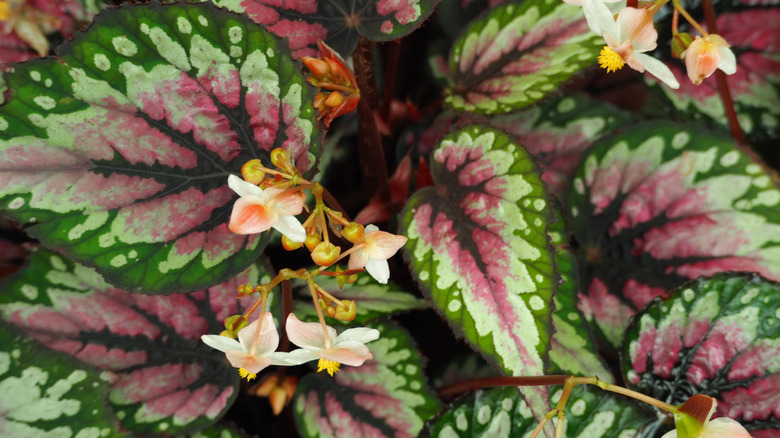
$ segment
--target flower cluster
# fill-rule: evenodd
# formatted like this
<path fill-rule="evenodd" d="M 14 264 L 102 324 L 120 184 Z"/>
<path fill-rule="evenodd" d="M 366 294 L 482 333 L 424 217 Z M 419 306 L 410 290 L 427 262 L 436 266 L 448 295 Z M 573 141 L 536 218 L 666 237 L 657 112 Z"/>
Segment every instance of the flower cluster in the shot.
<path fill-rule="evenodd" d="M 304 56 L 300 59 L 313 76 L 308 78 L 308 82 L 320 89 L 315 99 L 313 106 L 319 110 L 318 120 L 323 120 L 328 128 L 336 117 L 355 111 L 360 99 L 360 93 L 354 76 L 341 56 L 320 39 L 318 46 L 322 59 Z"/>
<path fill-rule="evenodd" d="M 626 63 L 633 69 L 640 72 L 648 72 L 673 89 L 679 88 L 679 84 L 674 75 L 664 63 L 648 54 L 657 47 L 658 34 L 653 23 L 654 14 L 669 0 L 659 0 L 642 7 L 623 7 L 615 17 L 605 3 L 620 0 L 564 0 L 565 2 L 582 7 L 587 22 L 591 30 L 604 38 L 606 45 L 602 50 L 598 59 L 599 65 L 609 72 L 620 70 Z M 672 31 L 674 55 L 684 60 L 690 80 L 697 85 L 719 68 L 728 75 L 736 72 L 736 59 L 727 42 L 717 34 L 709 33 L 690 17 L 677 0 L 673 0 L 675 11 L 675 18 Z M 682 14 L 701 35 L 694 38 L 687 34 L 677 32 L 677 14 Z"/>

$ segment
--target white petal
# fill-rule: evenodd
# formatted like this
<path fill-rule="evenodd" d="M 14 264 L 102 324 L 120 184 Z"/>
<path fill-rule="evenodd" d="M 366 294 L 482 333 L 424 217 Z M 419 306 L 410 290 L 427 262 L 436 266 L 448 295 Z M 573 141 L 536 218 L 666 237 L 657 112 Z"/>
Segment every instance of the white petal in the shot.
<path fill-rule="evenodd" d="M 263 316 L 261 331 L 259 335 L 257 346 L 256 355 L 261 356 L 266 356 L 276 350 L 279 344 L 279 336 L 276 327 L 274 323 L 272 314 L 269 312 L 265 312 Z"/>
<path fill-rule="evenodd" d="M 305 349 L 314 350 L 319 350 L 325 347 L 324 333 L 319 322 L 308 323 L 300 321 L 292 312 L 287 319 L 286 326 L 286 330 L 289 340 L 294 344 Z M 335 343 L 337 336 L 334 328 L 327 326 L 328 333 L 331 339 L 331 343 Z"/>
<path fill-rule="evenodd" d="M 592 31 L 598 35 L 602 35 L 605 33 L 615 35 L 617 30 L 615 19 L 606 4 L 601 0 L 583 0 L 583 12 L 589 27 Z"/>
<path fill-rule="evenodd" d="M 234 350 L 243 351 L 243 350 L 239 342 L 234 339 L 219 335 L 204 335 L 200 338 L 205 344 L 220 351 L 225 352 L 229 350 Z"/>
<path fill-rule="evenodd" d="M 386 260 L 369 259 L 365 266 L 367 272 L 375 279 L 380 283 L 387 284 L 390 276 L 389 266 Z"/>
<path fill-rule="evenodd" d="M 291 215 L 279 215 L 278 219 L 272 227 L 284 235 L 293 242 L 304 242 L 306 239 L 306 231 L 298 219 Z"/>
<path fill-rule="evenodd" d="M 317 350 L 297 349 L 288 353 L 276 352 L 266 356 L 271 359 L 273 365 L 290 366 L 299 365 L 319 358 Z"/>
<path fill-rule="evenodd" d="M 262 197 L 263 190 L 257 186 L 246 181 L 239 177 L 232 174 L 228 176 L 228 186 L 241 197 L 251 195 Z"/>
<path fill-rule="evenodd" d="M 737 67 L 735 55 L 731 49 L 727 47 L 722 47 L 720 50 L 721 59 L 718 68 L 728 75 L 735 74 Z"/>
<path fill-rule="evenodd" d="M 338 335 L 336 345 L 342 342 L 351 341 L 356 341 L 364 344 L 375 340 L 379 338 L 380 334 L 379 330 L 363 327 L 344 330 L 345 331 Z"/>
<path fill-rule="evenodd" d="M 378 231 L 379 229 L 376 225 L 372 224 L 369 224 L 364 227 L 364 232 L 368 233 L 366 232 Z"/>
<path fill-rule="evenodd" d="M 680 85 L 671 70 L 662 62 L 649 55 L 638 53 L 634 53 L 634 58 L 644 66 L 647 72 L 651 74 L 671 88 L 674 89 L 678 89 Z"/>

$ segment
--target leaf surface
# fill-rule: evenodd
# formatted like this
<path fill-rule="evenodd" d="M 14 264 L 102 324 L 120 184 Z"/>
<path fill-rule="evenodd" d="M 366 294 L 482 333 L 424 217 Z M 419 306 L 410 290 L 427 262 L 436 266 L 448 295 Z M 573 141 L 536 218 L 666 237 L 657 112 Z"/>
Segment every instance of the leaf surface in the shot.
<path fill-rule="evenodd" d="M 403 252 L 421 289 L 458 335 L 462 336 L 484 356 L 510 375 L 542 375 L 549 345 L 553 290 L 558 282 L 546 236 L 546 227 L 550 214 L 546 192 L 536 170 L 526 151 L 500 131 L 480 126 L 471 126 L 446 135 L 431 156 L 431 172 L 436 186 L 421 189 L 411 197 L 402 214 L 402 234 L 410 238 Z M 545 388 L 537 388 L 529 391 L 539 393 L 530 400 L 541 416 L 546 410 Z"/>
<path fill-rule="evenodd" d="M 224 354 L 201 344 L 200 335 L 221 332 L 224 318 L 240 312 L 235 296 L 238 285 L 250 282 L 257 285 L 259 272 L 255 269 L 230 281 L 199 292 L 166 296 L 153 296 L 129 293 L 111 286 L 92 269 L 71 262 L 49 251 L 41 250 L 32 255 L 30 264 L 1 285 L 4 292 L 0 297 L 0 312 L 4 319 L 19 327 L 50 348 L 69 354 L 82 361 L 109 372 L 113 376 L 109 400 L 123 426 L 136 433 L 184 433 L 207 426 L 223 415 L 234 399 L 238 388 L 238 372 L 227 363 Z"/>
<path fill-rule="evenodd" d="M 108 394 L 108 384 L 100 370 L 82 363 L 66 355 L 48 349 L 5 321 L 0 321 L 0 396 L 0 430 L 5 437 L 27 437 L 92 436 L 115 437 L 126 436 L 118 431 L 116 419 L 105 402 Z"/>
<path fill-rule="evenodd" d="M 424 363 L 411 336 L 403 329 L 391 322 L 375 322 L 368 325 L 381 332 L 380 339 L 367 344 L 374 357 L 358 367 L 343 366 L 332 378 L 324 372 L 308 375 L 301 380 L 293 406 L 299 432 L 307 437 L 355 436 L 417 437 L 425 422 L 440 409 L 440 402 L 426 380 L 423 370 Z"/>
<path fill-rule="evenodd" d="M 725 273 L 708 278 L 700 278 L 677 289 L 665 300 L 655 300 L 632 318 L 621 348 L 621 366 L 627 381 L 632 388 L 674 405 L 683 404 L 693 393 L 701 393 L 719 399 L 714 417 L 726 416 L 738 420 L 755 438 L 775 437 L 780 426 L 780 351 L 780 284 L 766 280 L 757 275 Z"/>
<path fill-rule="evenodd" d="M 228 174 L 240 174 L 241 164 L 255 157 L 270 163 L 268 151 L 278 146 L 289 150 L 302 171 L 313 170 L 319 137 L 314 128 L 313 93 L 283 44 L 250 20 L 207 4 L 151 4 L 103 10 L 91 27 L 57 50 L 62 61 L 41 58 L 18 66 L 6 77 L 12 98 L 0 110 L 0 206 L 26 227 L 26 232 L 78 262 L 96 267 L 112 284 L 149 293 L 167 293 L 201 289 L 226 280 L 250 265 L 264 248 L 265 237 L 258 235 L 242 236 L 231 233 L 226 226 L 236 195 L 226 185 Z"/>
<path fill-rule="evenodd" d="M 594 63 L 603 40 L 588 30 L 581 8 L 561 2 L 540 0 L 527 0 L 519 3 L 513 2 L 500 5 L 473 21 L 454 44 L 449 61 L 451 76 L 455 85 L 449 89 L 446 103 L 455 110 L 491 114 L 508 112 L 522 108 L 542 99 L 578 71 Z"/>
<path fill-rule="evenodd" d="M 579 246 L 578 256 L 583 285 L 580 306 L 587 316 L 593 319 L 602 336 L 615 347 L 619 344 L 630 315 L 656 297 L 662 295 L 690 279 L 729 270 L 758 272 L 770 279 L 780 279 L 780 209 L 780 191 L 769 175 L 756 163 L 738 149 L 730 138 L 696 128 L 672 123 L 651 123 L 637 126 L 620 134 L 599 140 L 583 159 L 572 182 L 568 212 L 572 222 L 572 231 Z"/>

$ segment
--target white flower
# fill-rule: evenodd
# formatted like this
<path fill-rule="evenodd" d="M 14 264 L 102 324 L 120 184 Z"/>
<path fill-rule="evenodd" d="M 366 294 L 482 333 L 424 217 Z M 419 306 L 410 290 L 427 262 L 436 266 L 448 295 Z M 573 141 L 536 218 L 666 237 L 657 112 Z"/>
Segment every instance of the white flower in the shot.
<path fill-rule="evenodd" d="M 614 21 L 613 15 L 605 3 L 612 3 L 621 1 L 623 0 L 563 0 L 564 2 L 576 6 L 581 6 L 588 25 L 591 30 L 598 35 L 603 35 L 605 29 L 602 28 L 604 22 Z"/>
<path fill-rule="evenodd" d="M 390 274 L 387 260 L 395 254 L 408 240 L 405 236 L 395 235 L 387 232 L 381 231 L 374 225 L 367 225 L 365 228 L 365 233 L 362 239 L 355 244 L 354 250 L 351 254 L 348 263 L 348 269 L 360 269 L 364 267 L 369 274 L 379 282 L 385 284 L 388 282 Z"/>
<path fill-rule="evenodd" d="M 694 84 L 699 85 L 703 80 L 711 75 L 716 69 L 720 69 L 725 73 L 729 75 L 736 73 L 736 57 L 729 47 L 728 42 L 720 36 L 716 34 L 711 34 L 705 37 L 696 36 L 694 40 L 681 55 L 685 62 L 689 78 Z"/>
<path fill-rule="evenodd" d="M 230 218 L 229 229 L 233 232 L 239 234 L 253 234 L 262 232 L 272 228 L 276 229 L 293 242 L 304 242 L 306 238 L 306 232 L 302 225 L 295 216 L 303 211 L 305 196 L 301 191 L 286 191 L 272 186 L 264 190 L 234 175 L 229 175 L 227 185 L 241 197 L 235 202 Z"/>

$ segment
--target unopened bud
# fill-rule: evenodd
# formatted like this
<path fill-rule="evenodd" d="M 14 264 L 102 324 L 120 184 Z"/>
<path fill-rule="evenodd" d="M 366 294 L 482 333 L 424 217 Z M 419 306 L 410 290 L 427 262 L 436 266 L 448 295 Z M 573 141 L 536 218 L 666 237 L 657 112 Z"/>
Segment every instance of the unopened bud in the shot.
<path fill-rule="evenodd" d="M 345 239 L 354 244 L 358 242 L 363 239 L 364 235 L 364 226 L 355 222 L 351 222 L 345 226 L 341 233 L 341 234 Z"/>
<path fill-rule="evenodd" d="M 275 416 L 278 416 L 282 411 L 287 403 L 288 399 L 287 391 L 281 387 L 275 387 L 269 395 L 269 402 L 272 408 L 272 411 Z"/>
<path fill-rule="evenodd" d="M 288 151 L 284 149 L 280 148 L 276 148 L 271 151 L 271 161 L 277 168 L 282 169 L 286 169 L 289 165 L 290 159 L 290 155 Z"/>
<path fill-rule="evenodd" d="M 327 107 L 331 108 L 335 108 L 342 104 L 344 100 L 342 93 L 338 91 L 332 91 L 327 97 L 324 102 Z"/>
<path fill-rule="evenodd" d="M 341 300 L 342 305 L 336 305 L 334 318 L 338 320 L 345 321 L 351 321 L 355 319 L 356 315 L 356 303 L 352 300 Z"/>
<path fill-rule="evenodd" d="M 673 36 L 671 45 L 672 55 L 675 58 L 679 59 L 682 57 L 682 53 L 687 50 L 691 43 L 695 39 L 688 33 L 678 33 Z"/>
<path fill-rule="evenodd" d="M 318 266 L 328 266 L 334 263 L 338 258 L 341 252 L 341 248 L 330 242 L 321 242 L 312 250 L 311 255 L 312 259 Z"/>
<path fill-rule="evenodd" d="M 305 246 L 310 250 L 308 251 L 313 251 L 316 246 L 321 242 L 321 236 L 317 233 L 313 233 L 311 234 L 307 234 L 306 239 L 304 242 Z"/>
<path fill-rule="evenodd" d="M 312 74 L 315 78 L 319 79 L 323 79 L 329 74 L 330 70 L 328 63 L 320 59 L 315 58 L 311 57 L 302 57 L 301 60 L 306 67 Z"/>
<path fill-rule="evenodd" d="M 329 317 L 334 318 L 336 317 L 336 308 L 332 306 L 326 306 L 328 307 L 323 307 L 324 311 Z"/>
<path fill-rule="evenodd" d="M 241 173 L 244 180 L 252 184 L 258 185 L 263 181 L 265 177 L 265 172 L 261 169 L 263 169 L 262 162 L 258 159 L 252 159 L 244 164 L 241 169 Z"/>
<path fill-rule="evenodd" d="M 295 242 L 289 239 L 286 235 L 282 235 L 281 241 L 283 246 L 285 250 L 289 251 L 293 251 L 298 249 L 302 247 L 304 243 L 302 242 Z"/>

